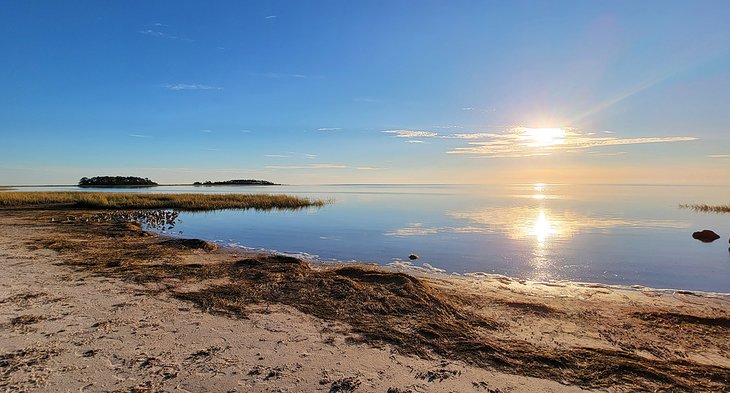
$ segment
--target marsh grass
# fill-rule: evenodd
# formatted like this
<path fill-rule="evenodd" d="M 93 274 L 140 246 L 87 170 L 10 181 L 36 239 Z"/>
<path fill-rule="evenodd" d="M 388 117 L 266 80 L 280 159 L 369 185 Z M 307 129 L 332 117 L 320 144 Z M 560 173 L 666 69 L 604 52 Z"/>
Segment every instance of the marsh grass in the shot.
<path fill-rule="evenodd" d="M 125 193 L 93 192 L 2 192 L 0 196 L 0 207 L 9 208 L 34 207 L 68 207 L 80 209 L 174 209 L 182 211 L 206 211 L 228 209 L 259 209 L 263 210 L 278 209 L 296 209 L 308 207 L 320 207 L 324 205 L 325 201 L 286 195 L 256 194 L 191 194 Z"/>
<path fill-rule="evenodd" d="M 681 204 L 680 208 L 693 210 L 697 212 L 714 213 L 730 213 L 730 205 L 718 205 L 696 204 Z"/>

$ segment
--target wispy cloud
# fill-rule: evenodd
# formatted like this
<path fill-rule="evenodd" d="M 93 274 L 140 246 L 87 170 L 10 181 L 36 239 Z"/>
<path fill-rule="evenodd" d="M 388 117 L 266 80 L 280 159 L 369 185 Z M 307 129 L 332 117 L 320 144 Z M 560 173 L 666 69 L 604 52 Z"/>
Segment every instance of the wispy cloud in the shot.
<path fill-rule="evenodd" d="M 326 131 L 324 132 L 331 131 L 337 131 L 342 130 L 342 128 L 336 127 L 325 127 L 321 128 L 318 128 L 318 131 Z"/>
<path fill-rule="evenodd" d="M 128 136 L 136 138 L 151 138 L 153 137 L 149 135 L 135 134 L 129 134 Z"/>
<path fill-rule="evenodd" d="M 730 154 L 711 154 L 706 156 L 709 158 L 719 159 L 723 159 L 730 158 Z"/>
<path fill-rule="evenodd" d="M 278 158 L 282 159 L 287 158 L 303 158 L 308 160 L 312 160 L 318 157 L 316 154 L 307 154 L 295 152 L 285 152 L 283 153 L 274 153 L 264 154 L 264 157 L 271 158 Z"/>
<path fill-rule="evenodd" d="M 212 133 L 213 131 L 209 129 L 202 129 L 204 130 L 200 130 L 200 132 L 205 133 Z"/>
<path fill-rule="evenodd" d="M 548 155 L 558 152 L 570 152 L 602 147 L 640 144 L 684 142 L 697 140 L 697 137 L 681 136 L 655 137 L 621 138 L 613 135 L 612 132 L 586 133 L 567 128 L 539 129 L 520 127 L 516 127 L 501 133 L 439 133 L 421 130 L 386 130 L 382 132 L 392 134 L 398 138 L 410 138 L 405 142 L 414 143 L 425 138 L 468 140 L 467 145 L 453 148 L 446 153 L 455 154 L 466 154 L 488 158 L 507 158 L 541 156 Z M 605 154 L 625 154 L 621 152 Z"/>
<path fill-rule="evenodd" d="M 401 138 L 418 138 L 433 137 L 437 137 L 440 135 L 435 132 L 416 130 L 384 130 L 383 133 L 393 134 L 394 137 Z"/>
<path fill-rule="evenodd" d="M 486 141 L 471 142 L 465 147 L 459 147 L 452 149 L 447 153 L 481 155 L 486 157 L 495 158 L 523 157 L 539 155 L 546 155 L 561 151 L 570 151 L 581 150 L 598 147 L 617 146 L 654 143 L 684 142 L 696 140 L 696 137 L 659 137 L 623 138 L 608 136 L 591 136 L 574 131 L 566 131 L 564 136 L 547 141 L 534 140 L 531 134 L 527 136 L 523 130 L 518 128 L 509 133 L 493 135 Z"/>
<path fill-rule="evenodd" d="M 275 19 L 279 17 L 276 15 L 270 15 L 263 18 L 266 19 Z"/>
<path fill-rule="evenodd" d="M 595 156 L 616 156 L 625 155 L 629 153 L 625 151 L 613 152 L 607 152 L 591 151 L 587 151 L 586 154 L 591 154 Z"/>
<path fill-rule="evenodd" d="M 377 170 L 382 170 L 386 168 L 372 167 L 368 166 L 364 166 L 362 167 L 358 167 L 355 169 L 360 170 L 368 171 Z"/>
<path fill-rule="evenodd" d="M 139 33 L 141 34 L 159 37 L 167 37 L 167 34 L 166 34 L 162 32 L 150 29 L 143 29 L 145 30 L 140 30 Z"/>
<path fill-rule="evenodd" d="M 177 40 L 189 42 L 193 42 L 194 40 L 187 38 L 168 33 L 169 32 L 165 31 L 168 25 L 160 23 L 154 23 L 143 29 L 138 31 L 138 33 L 149 36 L 167 39 L 173 40 Z"/>
<path fill-rule="evenodd" d="M 315 164 L 293 165 L 282 165 L 266 166 L 265 169 L 286 169 L 291 170 L 312 169 L 340 169 L 347 168 L 347 166 L 339 164 L 323 163 L 317 163 Z"/>
<path fill-rule="evenodd" d="M 462 107 L 461 110 L 467 112 L 490 113 L 496 112 L 494 108 L 478 108 L 469 106 L 467 107 Z"/>
<path fill-rule="evenodd" d="M 239 132 L 244 133 L 250 133 L 253 131 L 246 129 L 241 129 L 243 130 L 239 130 Z"/>
<path fill-rule="evenodd" d="M 427 143 L 420 139 L 412 139 L 415 138 L 427 138 L 450 139 L 482 139 L 492 137 L 499 134 L 487 133 L 454 133 L 450 134 L 419 130 L 386 130 L 382 133 L 393 134 L 393 137 L 407 139 L 405 143 Z M 446 129 L 456 128 L 458 126 L 441 126 L 441 128 Z"/>
<path fill-rule="evenodd" d="M 175 91 L 188 90 L 221 90 L 223 88 L 204 84 L 192 84 L 178 83 L 176 84 L 168 84 L 164 85 L 167 89 Z"/>
<path fill-rule="evenodd" d="M 445 134 L 439 135 L 440 138 L 447 139 L 478 139 L 491 138 L 499 135 L 498 134 L 490 133 L 457 133 L 453 134 Z"/>
<path fill-rule="evenodd" d="M 267 73 L 259 74 L 261 75 L 268 78 L 274 78 L 276 79 L 287 78 L 304 79 L 308 77 L 308 76 L 304 74 L 292 73 L 278 73 L 271 72 Z"/>

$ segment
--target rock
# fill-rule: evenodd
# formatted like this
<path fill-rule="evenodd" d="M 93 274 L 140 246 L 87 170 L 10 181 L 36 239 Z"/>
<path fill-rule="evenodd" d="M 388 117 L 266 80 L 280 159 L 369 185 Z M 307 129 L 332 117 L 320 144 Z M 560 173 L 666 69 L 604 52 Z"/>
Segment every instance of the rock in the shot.
<path fill-rule="evenodd" d="M 705 230 L 701 231 L 695 232 L 692 235 L 693 238 L 700 241 L 705 243 L 709 243 L 714 241 L 720 238 L 720 236 L 716 233 L 710 230 Z"/>
<path fill-rule="evenodd" d="M 415 254 L 410 254 L 408 258 L 411 260 L 415 260 L 419 258 L 419 256 Z"/>

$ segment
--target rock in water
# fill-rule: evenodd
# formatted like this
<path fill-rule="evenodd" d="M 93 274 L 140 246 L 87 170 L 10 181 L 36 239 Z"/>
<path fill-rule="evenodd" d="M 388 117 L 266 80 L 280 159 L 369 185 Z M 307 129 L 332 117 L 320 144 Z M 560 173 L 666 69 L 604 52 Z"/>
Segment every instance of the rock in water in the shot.
<path fill-rule="evenodd" d="M 703 242 L 708 243 L 712 242 L 720 238 L 720 236 L 716 233 L 710 230 L 705 230 L 701 231 L 695 232 L 691 235 L 694 239 L 699 240 Z"/>
<path fill-rule="evenodd" d="M 410 254 L 408 258 L 411 260 L 415 260 L 419 258 L 419 256 L 415 254 Z"/>

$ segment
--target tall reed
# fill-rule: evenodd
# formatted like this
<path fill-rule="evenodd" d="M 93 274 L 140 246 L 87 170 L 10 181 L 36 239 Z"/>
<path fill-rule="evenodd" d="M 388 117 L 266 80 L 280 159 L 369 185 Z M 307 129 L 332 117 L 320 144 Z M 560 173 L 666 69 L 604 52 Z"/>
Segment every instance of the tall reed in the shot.
<path fill-rule="evenodd" d="M 681 204 L 679 208 L 690 209 L 698 212 L 715 213 L 730 213 L 730 205 L 718 205 L 696 204 Z"/>
<path fill-rule="evenodd" d="M 285 195 L 257 194 L 210 194 L 188 193 L 182 194 L 140 193 L 82 192 L 15 192 L 11 191 L 0 193 L 0 207 L 10 208 L 27 207 L 67 207 L 89 209 L 175 209 L 183 211 L 202 211 L 228 209 L 295 209 L 307 207 L 322 207 L 326 202 L 321 200 Z"/>

